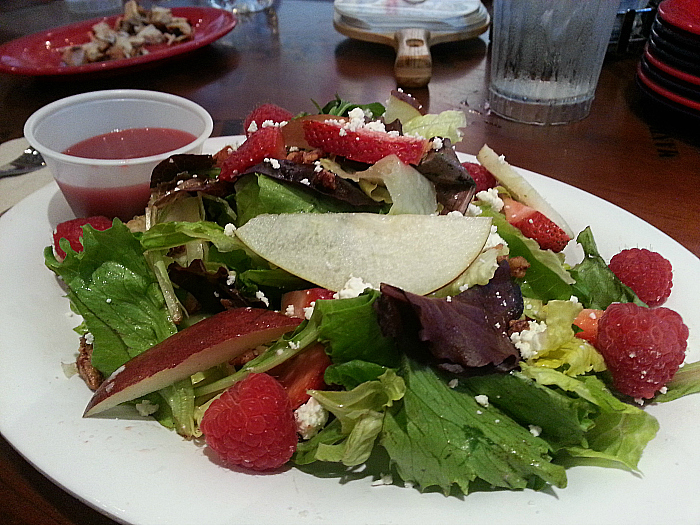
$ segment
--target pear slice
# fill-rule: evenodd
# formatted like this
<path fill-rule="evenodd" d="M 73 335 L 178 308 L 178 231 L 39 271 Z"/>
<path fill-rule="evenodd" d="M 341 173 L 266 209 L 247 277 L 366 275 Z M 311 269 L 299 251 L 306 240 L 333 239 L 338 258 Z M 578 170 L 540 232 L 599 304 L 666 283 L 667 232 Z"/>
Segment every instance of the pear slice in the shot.
<path fill-rule="evenodd" d="M 566 232 L 571 238 L 575 237 L 573 231 L 561 215 L 536 191 L 534 187 L 513 168 L 505 159 L 494 152 L 488 145 L 484 145 L 477 155 L 477 159 L 487 170 L 491 172 L 501 185 L 518 201 L 542 213 Z"/>
<path fill-rule="evenodd" d="M 487 217 L 466 217 L 459 215 L 382 215 L 366 213 L 348 213 L 314 214 L 299 214 L 259 215 L 236 230 L 236 234 L 251 250 L 271 263 L 319 286 L 336 291 L 341 290 L 351 277 L 360 278 L 377 289 L 383 282 L 416 294 L 423 295 L 440 288 L 460 275 L 482 251 L 491 229 L 491 219 Z"/>
<path fill-rule="evenodd" d="M 224 311 L 196 323 L 173 335 L 130 360 L 105 380 L 95 392 L 84 413 L 84 417 L 88 417 L 161 389 L 198 372 L 228 361 L 250 349 L 277 340 L 285 333 L 294 329 L 301 321 L 278 312 L 253 308 L 237 308 Z"/>

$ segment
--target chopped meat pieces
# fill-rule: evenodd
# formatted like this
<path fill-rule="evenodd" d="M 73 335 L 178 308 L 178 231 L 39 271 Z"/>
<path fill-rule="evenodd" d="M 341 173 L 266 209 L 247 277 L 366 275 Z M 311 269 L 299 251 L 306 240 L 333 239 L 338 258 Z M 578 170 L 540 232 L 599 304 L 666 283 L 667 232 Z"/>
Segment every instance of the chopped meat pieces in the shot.
<path fill-rule="evenodd" d="M 66 66 L 77 66 L 101 61 L 122 59 L 144 55 L 149 52 L 146 45 L 168 45 L 192 39 L 195 30 L 186 18 L 173 16 L 169 8 L 154 7 L 150 10 L 142 9 L 135 0 L 129 0 L 124 6 L 124 13 L 116 21 L 113 28 L 104 21 L 92 26 L 91 40 L 85 44 L 70 46 L 62 49 L 62 60 Z"/>

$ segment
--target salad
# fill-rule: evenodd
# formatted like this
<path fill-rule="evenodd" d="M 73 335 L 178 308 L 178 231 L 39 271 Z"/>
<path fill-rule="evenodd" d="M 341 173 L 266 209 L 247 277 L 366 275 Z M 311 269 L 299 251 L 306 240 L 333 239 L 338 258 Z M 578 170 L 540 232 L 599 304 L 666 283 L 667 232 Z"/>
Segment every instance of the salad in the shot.
<path fill-rule="evenodd" d="M 644 403 L 669 401 L 698 391 L 697 364 L 682 364 L 688 332 L 679 316 L 661 305 L 671 287 L 642 302 L 647 285 L 625 285 L 599 254 L 589 228 L 575 235 L 561 218 L 500 156 L 484 146 L 476 164 L 459 162 L 454 150 L 465 116 L 457 111 L 423 116 L 408 96 L 394 92 L 386 104 L 356 105 L 336 98 L 313 115 L 293 115 L 273 105 L 257 107 L 246 123 L 246 140 L 215 155 L 177 156 L 155 168 L 152 178 L 152 197 L 144 216 L 127 223 L 90 218 L 58 226 L 55 245 L 44 250 L 46 265 L 65 281 L 72 308 L 82 316 L 78 368 L 95 393 L 84 414 L 89 416 L 126 402 L 188 439 L 202 439 L 229 464 L 257 470 L 276 469 L 287 463 L 306 469 L 325 461 L 353 469 L 378 456 L 385 456 L 388 474 L 421 490 L 436 488 L 449 495 L 496 487 L 510 489 L 566 487 L 566 467 L 580 462 L 636 470 L 643 450 L 659 429 L 656 419 L 644 410 Z M 640 372 L 624 360 L 637 350 L 618 342 L 641 317 L 665 334 L 650 345 L 657 354 Z M 566 261 L 561 250 L 569 243 L 579 243 L 585 253 L 582 261 Z"/>

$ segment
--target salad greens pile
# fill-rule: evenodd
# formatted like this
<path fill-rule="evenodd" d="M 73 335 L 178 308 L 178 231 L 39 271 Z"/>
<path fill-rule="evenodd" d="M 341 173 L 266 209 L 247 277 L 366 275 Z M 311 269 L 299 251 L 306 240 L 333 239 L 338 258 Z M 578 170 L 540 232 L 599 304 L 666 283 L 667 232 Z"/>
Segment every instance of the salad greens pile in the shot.
<path fill-rule="evenodd" d="M 486 201 L 474 200 L 479 214 L 490 217 L 504 243 L 486 250 L 460 278 L 427 297 L 413 296 L 396 290 L 367 288 L 356 297 L 317 301 L 310 316 L 300 326 L 235 371 L 224 365 L 207 370 L 136 401 L 136 407 L 187 438 L 200 436 L 198 424 L 210 401 L 248 373 L 268 371 L 320 341 L 333 362 L 324 375 L 330 390 L 311 392 L 314 399 L 332 415 L 316 435 L 300 442 L 292 461 L 302 468 L 321 462 L 332 462 L 350 469 L 367 462 L 380 448 L 388 457 L 392 474 L 422 490 L 433 488 L 448 494 L 491 488 L 519 489 L 567 486 L 566 467 L 583 463 L 637 470 L 642 451 L 658 430 L 658 421 L 641 407 L 612 393 L 602 358 L 593 346 L 575 336 L 573 320 L 583 308 L 603 309 L 614 302 L 642 302 L 613 275 L 598 252 L 590 229 L 583 230 L 576 240 L 584 249 L 584 259 L 573 267 L 566 264 L 562 255 L 540 249 L 536 242 L 526 238 Z M 131 229 L 117 219 L 105 232 L 85 226 L 82 252 L 74 252 L 65 240 L 60 242 L 67 255 L 59 262 L 50 246 L 44 251 L 46 265 L 64 280 L 73 309 L 84 318 L 77 331 L 92 343 L 92 365 L 107 377 L 131 358 L 187 326 L 226 307 L 246 306 L 279 309 L 282 293 L 315 286 L 257 257 L 230 231 L 262 213 L 328 213 L 353 210 L 350 205 L 253 170 L 238 179 L 228 193 L 182 191 L 147 209 L 146 228 Z M 458 337 L 478 342 L 499 338 L 480 318 L 504 314 L 484 306 L 495 285 L 509 292 L 508 313 L 546 324 L 537 353 L 524 359 L 516 353 L 500 360 L 509 365 L 500 371 L 489 354 L 470 371 L 466 366 L 436 366 L 435 354 L 450 350 L 439 329 L 447 323 L 456 328 Z M 425 136 L 457 137 L 456 130 L 464 124 L 455 111 L 401 123 Z M 699 390 L 698 365 L 686 365 L 656 401 L 670 400 Z M 525 276 L 514 280 L 500 272 L 497 260 L 503 255 L 524 257 L 530 264 Z M 357 106 L 338 99 L 319 109 L 322 113 L 344 115 Z M 392 201 L 385 190 L 375 212 L 386 213 Z M 381 103 L 360 107 L 377 118 L 385 112 Z M 217 171 L 209 167 L 192 171 L 213 181 Z M 353 168 L 326 158 L 324 167 L 335 165 L 339 171 L 353 172 Z M 193 313 L 187 306 L 193 302 L 199 306 Z M 187 167 L 178 176 L 189 176 Z"/>

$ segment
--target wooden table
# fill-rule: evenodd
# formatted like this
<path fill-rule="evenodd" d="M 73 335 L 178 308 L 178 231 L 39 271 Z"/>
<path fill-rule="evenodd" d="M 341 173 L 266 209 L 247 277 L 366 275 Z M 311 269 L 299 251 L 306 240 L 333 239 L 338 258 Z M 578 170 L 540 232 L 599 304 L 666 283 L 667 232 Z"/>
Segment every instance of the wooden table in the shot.
<path fill-rule="evenodd" d="M 434 72 L 428 88 L 410 91 L 433 113 L 452 108 L 465 111 L 468 122 L 465 137 L 457 150 L 474 154 L 485 143 L 506 156 L 511 163 L 571 184 L 619 205 L 664 231 L 695 254 L 700 256 L 700 137 L 697 120 L 685 119 L 649 104 L 635 87 L 634 74 L 639 55 L 609 56 L 603 70 L 591 115 L 583 121 L 566 126 L 540 127 L 508 122 L 488 113 L 487 105 L 488 36 L 473 41 L 433 47 Z M 312 101 L 324 103 L 337 95 L 356 102 L 384 101 L 395 86 L 393 75 L 394 51 L 388 47 L 352 41 L 335 32 L 332 26 L 332 5 L 329 1 L 283 0 L 271 10 L 242 18 L 237 28 L 218 42 L 181 59 L 137 73 L 99 79 L 91 78 L 70 81 L 17 77 L 0 74 L 0 142 L 21 136 L 24 122 L 33 111 L 54 100 L 80 92 L 111 88 L 135 88 L 165 91 L 184 96 L 204 106 L 215 119 L 214 135 L 241 134 L 243 118 L 260 102 L 274 102 L 294 112 L 313 109 Z M 4 440 L 0 439 L 0 523 L 19 525 L 90 525 L 115 524 L 52 484 L 25 461 Z M 15 0 L 0 5 L 0 42 L 76 20 L 59 1 Z M 172 0 L 166 6 L 186 4 Z"/>

